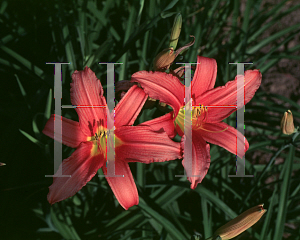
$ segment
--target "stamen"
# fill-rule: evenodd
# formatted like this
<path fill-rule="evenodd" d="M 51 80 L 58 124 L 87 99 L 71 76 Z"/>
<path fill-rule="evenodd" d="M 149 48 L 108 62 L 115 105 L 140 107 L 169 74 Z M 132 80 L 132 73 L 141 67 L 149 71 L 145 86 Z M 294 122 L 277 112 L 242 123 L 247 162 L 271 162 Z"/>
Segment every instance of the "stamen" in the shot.
<path fill-rule="evenodd" d="M 226 131 L 228 128 L 227 126 L 225 129 L 218 131 L 211 131 L 206 129 L 199 126 L 197 129 L 201 129 L 208 132 L 214 133 L 218 133 Z"/>
<path fill-rule="evenodd" d="M 208 110 L 206 106 L 205 108 L 202 104 L 200 107 L 195 108 L 193 112 L 193 116 L 192 117 L 197 120 L 196 125 L 197 126 L 201 126 L 201 122 L 204 122 L 206 122 L 208 113 Z M 200 119 L 200 117 L 202 113 L 205 113 L 204 118 L 203 117 L 202 121 Z"/>
<path fill-rule="evenodd" d="M 205 123 L 208 118 L 208 108 L 203 106 L 204 105 L 200 105 L 200 106 L 195 108 L 193 112 L 193 116 L 192 116 L 196 121 L 196 123 L 194 127 L 196 129 L 201 129 L 208 132 L 215 133 L 219 133 L 227 130 L 228 128 L 228 127 L 222 130 L 218 131 L 211 131 L 206 129 L 202 127 L 202 123 Z M 203 119 L 200 119 L 200 118 L 204 112 L 204 116 Z"/>

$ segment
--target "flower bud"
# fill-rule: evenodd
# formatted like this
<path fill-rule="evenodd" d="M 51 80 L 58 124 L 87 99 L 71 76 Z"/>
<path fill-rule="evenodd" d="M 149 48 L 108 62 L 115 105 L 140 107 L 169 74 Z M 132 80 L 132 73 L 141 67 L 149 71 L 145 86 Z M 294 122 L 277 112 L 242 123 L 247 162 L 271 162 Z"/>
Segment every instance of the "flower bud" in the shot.
<path fill-rule="evenodd" d="M 180 13 L 178 13 L 175 17 L 173 26 L 172 31 L 170 37 L 170 39 L 169 48 L 176 49 L 176 48 L 180 34 L 181 30 L 182 22 L 182 17 Z"/>
<path fill-rule="evenodd" d="M 163 51 L 158 54 L 154 60 L 153 65 L 155 71 L 160 70 L 164 70 L 169 69 L 170 65 L 172 64 L 176 57 L 175 53 L 174 55 L 174 50 L 171 48 L 167 48 L 169 49 L 164 49 Z"/>
<path fill-rule="evenodd" d="M 213 239 L 217 239 L 217 237 L 221 238 L 222 240 L 226 240 L 231 239 L 242 233 L 256 223 L 263 215 L 267 210 L 263 208 L 263 204 L 259 205 L 249 209 L 241 214 L 218 229 L 214 234 L 212 238 Z"/>
<path fill-rule="evenodd" d="M 285 112 L 282 118 L 281 123 L 281 129 L 283 134 L 289 135 L 294 133 L 295 131 L 295 129 L 293 121 L 293 116 L 291 111 L 289 110 Z"/>

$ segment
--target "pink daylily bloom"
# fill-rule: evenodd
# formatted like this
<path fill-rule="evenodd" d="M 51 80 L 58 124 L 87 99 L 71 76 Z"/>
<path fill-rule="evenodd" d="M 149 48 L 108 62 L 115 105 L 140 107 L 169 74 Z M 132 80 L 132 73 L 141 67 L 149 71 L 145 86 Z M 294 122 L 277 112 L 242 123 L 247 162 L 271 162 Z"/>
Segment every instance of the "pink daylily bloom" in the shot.
<path fill-rule="evenodd" d="M 237 76 L 234 81 L 230 81 L 224 86 L 213 88 L 215 83 L 217 71 L 217 64 L 214 59 L 198 56 L 197 60 L 198 64 L 191 84 L 193 105 L 192 116 L 192 136 L 193 150 L 192 148 L 193 175 L 197 175 L 201 177 L 193 177 L 189 178 L 192 190 L 202 181 L 206 174 L 210 165 L 210 161 L 209 146 L 206 142 L 218 145 L 237 155 L 242 158 L 249 147 L 249 142 L 245 139 L 245 149 L 241 149 L 237 150 L 237 141 L 244 144 L 244 136 L 234 128 L 221 121 L 236 111 L 237 97 L 237 92 L 245 91 L 245 95 L 244 104 L 248 103 L 252 98 L 259 87 L 261 83 L 262 76 L 259 70 L 249 70 L 245 72 L 245 85 L 241 88 L 237 90 Z M 157 99 L 169 105 L 173 108 L 173 121 L 177 132 L 180 136 L 184 136 L 184 105 L 185 87 L 176 76 L 162 72 L 153 72 L 141 71 L 132 75 L 131 82 L 138 82 L 147 94 L 152 98 Z M 174 131 L 165 120 L 166 132 L 171 133 Z M 223 107 L 209 107 L 212 106 L 234 106 L 229 108 Z M 154 120 L 143 123 L 145 124 L 150 123 Z M 243 105 L 237 106 L 239 110 Z M 159 124 L 158 119 L 155 124 Z M 185 140 L 182 140 L 183 145 Z"/>
<path fill-rule="evenodd" d="M 166 161 L 178 158 L 182 158 L 180 144 L 172 141 L 168 136 L 166 132 L 160 131 L 155 131 L 149 126 L 131 126 L 134 122 L 148 97 L 141 88 L 135 85 L 129 90 L 115 108 L 115 175 L 124 175 L 124 177 L 105 177 L 121 206 L 126 210 L 133 205 L 137 205 L 139 201 L 137 189 L 131 172 L 128 163 L 132 161 L 146 163 Z M 52 204 L 72 196 L 82 188 L 97 173 L 98 169 L 102 167 L 103 172 L 107 174 L 106 161 L 107 150 L 106 148 L 107 120 L 106 107 L 77 107 L 75 109 L 79 117 L 79 122 L 74 121 L 61 117 L 62 121 L 62 139 L 56 139 L 66 145 L 76 149 L 72 155 L 63 161 L 61 166 L 63 175 L 71 175 L 71 177 L 53 177 L 53 183 L 49 188 L 48 201 Z M 106 101 L 103 95 L 103 90 L 100 82 L 92 70 L 87 67 L 82 71 L 75 71 L 72 76 L 73 81 L 71 84 L 71 104 L 78 106 L 106 106 Z M 49 137 L 54 138 L 54 116 L 53 114 L 46 124 L 43 133 Z"/>

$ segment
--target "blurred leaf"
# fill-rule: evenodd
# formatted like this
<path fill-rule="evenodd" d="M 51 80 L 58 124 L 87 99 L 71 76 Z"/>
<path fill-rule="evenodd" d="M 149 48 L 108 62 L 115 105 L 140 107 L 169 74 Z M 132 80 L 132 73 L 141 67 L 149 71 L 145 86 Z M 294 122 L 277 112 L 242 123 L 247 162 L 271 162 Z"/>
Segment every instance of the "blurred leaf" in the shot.
<path fill-rule="evenodd" d="M 64 214 L 63 212 L 62 214 L 58 207 L 53 206 L 50 210 L 51 214 L 51 218 L 54 224 L 57 228 L 58 229 L 60 234 L 66 239 L 79 240 L 81 239 L 77 233 L 74 228 L 71 220 L 68 213 L 65 208 Z"/>
<path fill-rule="evenodd" d="M 150 207 L 140 198 L 140 200 L 139 207 L 147 213 L 162 225 L 172 237 L 174 239 L 176 239 L 181 240 L 186 238 L 186 236 L 185 236 L 179 231 L 177 229 L 170 221 Z"/>
<path fill-rule="evenodd" d="M 22 64 L 29 70 L 33 71 L 37 76 L 42 77 L 44 72 L 39 68 L 35 65 L 20 55 L 14 51 L 7 47 L 2 45 L 0 48 L 1 49 L 12 57 L 14 58 Z"/>
<path fill-rule="evenodd" d="M 287 203 L 289 194 L 291 177 L 293 164 L 293 158 L 295 154 L 295 148 L 294 146 L 290 146 L 289 155 L 284 164 L 285 166 L 285 171 L 282 175 L 283 180 L 282 184 L 280 188 L 280 194 L 278 210 L 277 215 L 277 219 L 275 229 L 274 240 L 278 240 L 282 239 L 284 231 L 286 219 L 286 216 L 288 205 Z"/>
<path fill-rule="evenodd" d="M 20 129 L 19 130 L 20 132 L 32 142 L 41 148 L 45 149 L 43 148 L 45 147 L 43 143 L 42 143 L 38 140 L 27 133 L 23 131 Z"/>

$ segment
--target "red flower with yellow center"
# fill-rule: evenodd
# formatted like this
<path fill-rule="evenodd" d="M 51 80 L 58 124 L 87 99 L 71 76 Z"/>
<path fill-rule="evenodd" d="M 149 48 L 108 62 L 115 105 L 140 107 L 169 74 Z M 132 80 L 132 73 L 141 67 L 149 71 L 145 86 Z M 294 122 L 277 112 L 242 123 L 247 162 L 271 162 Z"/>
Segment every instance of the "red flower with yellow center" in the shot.
<path fill-rule="evenodd" d="M 251 100 L 260 85 L 262 76 L 258 70 L 249 70 L 245 72 L 245 85 L 241 88 L 237 89 L 237 79 L 230 81 L 224 86 L 214 88 L 217 71 L 217 65 L 214 59 L 198 56 L 197 61 L 197 67 L 191 85 L 193 109 L 192 110 L 192 175 L 197 177 L 188 177 L 193 189 L 203 180 L 210 166 L 210 147 L 206 142 L 218 145 L 237 155 L 242 158 L 249 147 L 248 141 L 245 138 L 245 149 L 237 149 L 237 140 L 244 145 L 244 136 L 234 128 L 221 121 Z M 147 94 L 152 98 L 157 99 L 169 105 L 173 108 L 173 112 L 167 114 L 162 117 L 143 123 L 144 125 L 151 124 L 153 129 L 157 129 L 163 126 L 164 130 L 168 133 L 170 137 L 175 137 L 174 127 L 174 123 L 176 131 L 180 136 L 184 136 L 184 111 L 185 87 L 176 76 L 162 72 L 153 72 L 141 71 L 132 75 L 131 82 L 138 82 Z M 237 92 L 245 91 L 245 98 L 240 100 L 237 105 Z M 236 106 L 238 107 L 223 107 L 221 106 Z"/>
<path fill-rule="evenodd" d="M 54 177 L 53 183 L 49 188 L 48 201 L 52 204 L 72 196 L 82 188 L 97 173 L 98 169 L 102 167 L 103 172 L 107 174 L 106 160 L 107 162 L 107 148 L 113 147 L 112 143 L 107 143 L 107 118 L 106 101 L 103 95 L 103 90 L 100 82 L 95 75 L 93 71 L 87 67 L 82 71 L 75 71 L 72 76 L 71 91 L 71 101 L 72 105 L 77 106 L 76 111 L 79 117 L 79 122 L 62 117 L 62 139 L 58 139 L 64 144 L 68 146 L 76 149 L 71 156 L 63 161 L 61 166 L 63 175 L 71 175 L 71 177 Z M 138 204 L 139 200 L 137 190 L 128 162 L 141 162 L 146 163 L 166 161 L 178 158 L 182 158 L 181 153 L 180 144 L 172 141 L 164 131 L 158 129 L 155 132 L 150 126 L 131 126 L 134 122 L 148 96 L 137 86 L 133 86 L 125 95 L 115 108 L 114 130 L 115 138 L 115 175 L 124 175 L 124 177 L 110 177 L 106 175 L 107 180 L 118 201 L 125 209 Z M 53 114 L 46 124 L 43 133 L 54 139 L 54 116 Z"/>

